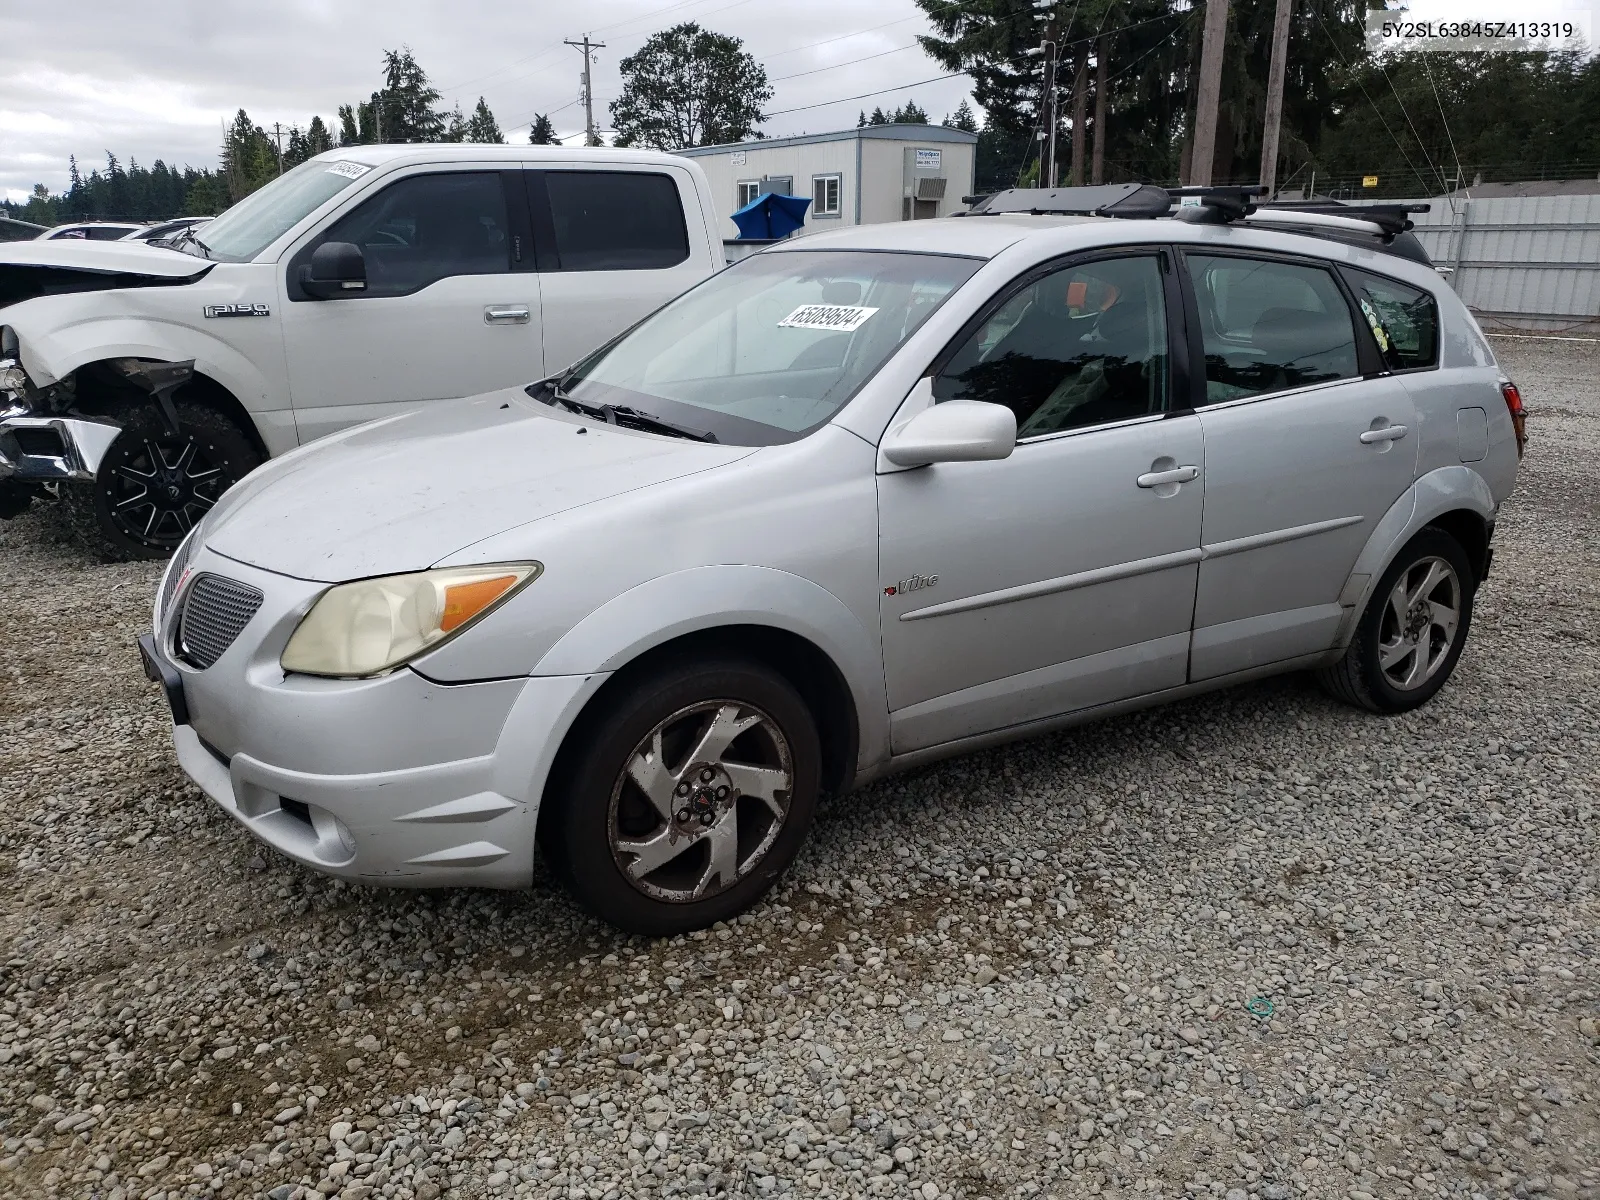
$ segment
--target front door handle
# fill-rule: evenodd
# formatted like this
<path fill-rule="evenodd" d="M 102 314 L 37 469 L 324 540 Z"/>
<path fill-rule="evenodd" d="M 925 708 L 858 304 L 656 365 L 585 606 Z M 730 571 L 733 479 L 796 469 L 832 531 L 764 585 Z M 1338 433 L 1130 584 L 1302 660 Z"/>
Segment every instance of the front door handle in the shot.
<path fill-rule="evenodd" d="M 516 305 L 489 305 L 484 308 L 484 322 L 492 325 L 515 324 L 526 324 L 530 322 L 531 316 L 529 307 Z"/>
<path fill-rule="evenodd" d="M 1148 472 L 1137 477 L 1136 482 L 1140 488 L 1156 488 L 1166 485 L 1186 483 L 1195 480 L 1199 474 L 1199 467 L 1192 465 L 1187 465 L 1165 470 Z"/>
<path fill-rule="evenodd" d="M 1404 437 L 1408 431 L 1408 427 L 1401 425 L 1388 425 L 1383 427 L 1370 429 L 1359 434 L 1359 441 L 1364 444 L 1372 444 L 1395 441 Z"/>

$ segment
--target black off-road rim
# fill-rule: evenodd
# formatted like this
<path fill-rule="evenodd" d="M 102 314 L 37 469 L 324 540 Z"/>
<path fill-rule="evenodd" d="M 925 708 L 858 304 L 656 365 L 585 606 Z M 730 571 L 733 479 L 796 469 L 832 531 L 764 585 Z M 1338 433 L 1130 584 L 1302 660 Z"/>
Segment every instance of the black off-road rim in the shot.
<path fill-rule="evenodd" d="M 215 447 L 190 434 L 142 438 L 105 466 L 100 478 L 106 510 L 117 531 L 132 542 L 153 549 L 174 549 L 237 478 L 228 460 L 217 453 Z"/>

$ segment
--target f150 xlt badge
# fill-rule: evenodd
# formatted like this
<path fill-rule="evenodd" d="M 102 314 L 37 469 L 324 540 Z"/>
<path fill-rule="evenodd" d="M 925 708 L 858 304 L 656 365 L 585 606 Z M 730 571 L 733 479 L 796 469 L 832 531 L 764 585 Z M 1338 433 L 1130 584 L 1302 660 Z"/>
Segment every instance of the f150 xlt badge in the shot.
<path fill-rule="evenodd" d="M 270 306 L 265 303 L 254 303 L 252 304 L 221 304 L 204 306 L 203 315 L 207 318 L 263 317 L 270 317 Z"/>

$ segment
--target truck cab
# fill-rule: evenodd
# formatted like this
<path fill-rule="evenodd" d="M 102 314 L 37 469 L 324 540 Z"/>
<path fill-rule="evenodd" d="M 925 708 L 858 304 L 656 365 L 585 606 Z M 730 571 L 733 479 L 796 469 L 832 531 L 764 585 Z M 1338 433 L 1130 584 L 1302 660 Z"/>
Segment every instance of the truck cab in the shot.
<path fill-rule="evenodd" d="M 131 243 L 31 242 L 0 247 L 0 514 L 17 512 L 43 493 L 54 493 L 84 536 L 111 557 L 160 557 L 170 552 L 223 491 L 263 460 L 353 424 L 402 413 L 419 405 L 525 382 L 561 369 L 725 264 L 707 181 L 693 161 L 648 151 L 433 144 L 346 147 L 312 158 L 205 224 L 158 248 Z"/>

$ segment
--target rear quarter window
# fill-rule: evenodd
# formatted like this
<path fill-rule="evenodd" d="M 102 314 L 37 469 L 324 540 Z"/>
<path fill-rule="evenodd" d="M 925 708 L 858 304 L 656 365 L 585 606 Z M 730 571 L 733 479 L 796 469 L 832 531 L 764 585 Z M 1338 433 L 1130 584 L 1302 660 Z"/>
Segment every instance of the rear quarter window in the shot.
<path fill-rule="evenodd" d="M 1409 370 L 1433 367 L 1438 364 L 1439 340 L 1439 316 L 1436 302 L 1430 292 L 1359 270 L 1347 268 L 1347 276 L 1356 295 L 1359 307 L 1371 330 L 1387 366 L 1392 370 Z"/>
<path fill-rule="evenodd" d="M 671 268 L 689 258 L 687 227 L 677 185 L 670 175 L 659 173 L 588 171 L 551 171 L 544 173 L 560 270 L 568 271 L 643 270 Z"/>

